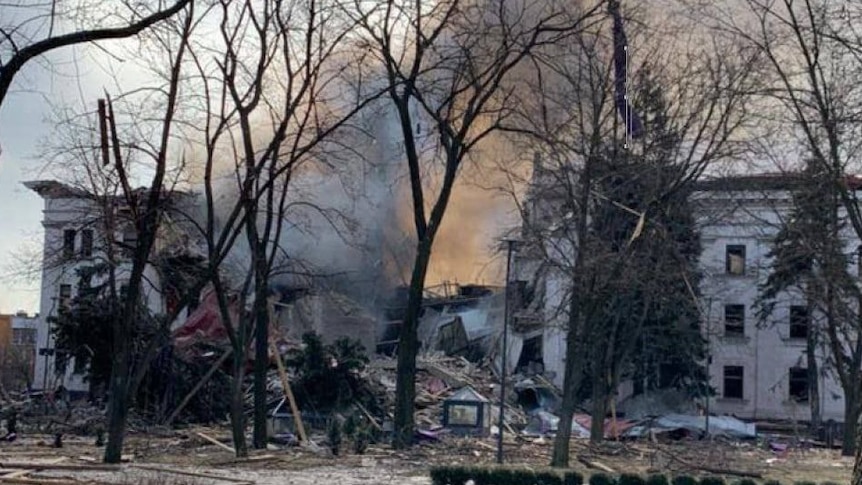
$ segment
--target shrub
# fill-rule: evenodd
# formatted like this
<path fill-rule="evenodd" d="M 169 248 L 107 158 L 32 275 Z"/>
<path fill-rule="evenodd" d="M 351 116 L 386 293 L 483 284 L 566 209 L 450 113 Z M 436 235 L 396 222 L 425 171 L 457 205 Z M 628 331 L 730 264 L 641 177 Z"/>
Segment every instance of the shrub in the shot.
<path fill-rule="evenodd" d="M 744 478 L 734 482 L 734 485 L 758 485 L 756 481 L 752 479 L 748 478 Z"/>
<path fill-rule="evenodd" d="M 723 478 L 719 477 L 705 477 L 700 480 L 700 485 L 725 485 L 725 482 Z"/>
<path fill-rule="evenodd" d="M 640 475 L 628 473 L 624 473 L 619 476 L 618 481 L 618 485 L 646 485 L 645 481 Z"/>
<path fill-rule="evenodd" d="M 646 485 L 671 485 L 668 479 L 665 475 L 661 474 L 652 474 L 647 477 L 646 481 Z"/>
<path fill-rule="evenodd" d="M 589 485 L 616 485 L 616 480 L 606 474 L 602 473 L 596 473 L 591 476 L 589 480 Z"/>
<path fill-rule="evenodd" d="M 817 485 L 815 482 L 811 481 L 798 481 L 793 485 Z"/>
<path fill-rule="evenodd" d="M 782 485 L 781 482 L 780 482 L 776 480 L 768 480 L 764 482 L 763 485 Z"/>
<path fill-rule="evenodd" d="M 465 482 L 471 478 L 468 474 L 468 470 L 464 467 L 452 466 L 440 466 L 438 467 L 431 467 L 430 474 L 433 485 L 464 485 Z"/>
<path fill-rule="evenodd" d="M 563 475 L 563 485 L 583 485 L 583 476 L 579 473 L 575 471 L 566 471 Z"/>
<path fill-rule="evenodd" d="M 672 480 L 672 485 L 699 485 L 696 479 L 689 475 L 677 475 Z"/>

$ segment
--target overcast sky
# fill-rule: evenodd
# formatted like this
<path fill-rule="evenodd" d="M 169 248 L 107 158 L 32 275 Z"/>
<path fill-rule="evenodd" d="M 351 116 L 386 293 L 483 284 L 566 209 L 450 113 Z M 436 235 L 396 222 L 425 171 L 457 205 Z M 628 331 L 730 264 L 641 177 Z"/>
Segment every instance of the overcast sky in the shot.
<path fill-rule="evenodd" d="M 41 225 L 43 199 L 22 185 L 23 181 L 47 177 L 39 172 L 45 164 L 38 156 L 42 142 L 51 135 L 50 115 L 54 106 L 77 106 L 79 110 L 85 103 L 93 105 L 109 79 L 101 67 L 88 56 L 88 52 L 80 48 L 67 48 L 25 66 L 16 79 L 0 110 L 0 227 L 0 313 L 12 313 L 22 310 L 32 314 L 39 311 L 39 279 L 22 278 L 23 266 L 18 259 L 22 256 L 29 257 L 40 252 L 43 235 Z"/>

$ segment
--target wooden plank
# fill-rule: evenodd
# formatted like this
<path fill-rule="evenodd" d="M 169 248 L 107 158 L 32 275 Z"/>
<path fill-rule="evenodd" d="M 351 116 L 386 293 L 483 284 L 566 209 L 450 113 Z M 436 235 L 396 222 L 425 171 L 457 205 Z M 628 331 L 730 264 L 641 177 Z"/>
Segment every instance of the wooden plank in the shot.
<path fill-rule="evenodd" d="M 255 482 L 243 479 L 239 479 L 212 474 L 180 470 L 152 465 L 131 465 L 131 467 L 152 471 L 182 475 L 223 481 L 241 484 L 252 484 Z"/>
<path fill-rule="evenodd" d="M 19 470 L 55 470 L 78 471 L 118 471 L 122 469 L 119 466 L 106 464 L 65 464 L 49 462 L 38 463 L 26 462 L 0 462 L 0 469 Z"/>
<path fill-rule="evenodd" d="M 34 485 L 81 485 L 84 483 L 91 483 L 89 482 L 83 482 L 75 480 L 63 479 L 34 478 L 16 477 L 6 478 L 8 477 L 0 477 L 0 483 L 8 483 Z"/>
<path fill-rule="evenodd" d="M 196 432 L 195 434 L 209 442 L 230 452 L 235 454 L 236 453 L 235 449 L 201 432 Z"/>

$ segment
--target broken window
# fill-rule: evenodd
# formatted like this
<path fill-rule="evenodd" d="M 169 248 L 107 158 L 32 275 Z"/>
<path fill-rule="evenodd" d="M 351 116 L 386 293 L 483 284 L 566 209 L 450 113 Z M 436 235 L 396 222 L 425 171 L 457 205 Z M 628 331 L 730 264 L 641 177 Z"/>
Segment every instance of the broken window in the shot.
<path fill-rule="evenodd" d="M 93 248 L 93 231 L 88 229 L 81 232 L 81 256 L 84 258 L 88 258 L 92 256 Z"/>
<path fill-rule="evenodd" d="M 744 369 L 742 366 L 725 366 L 723 370 L 724 376 L 723 397 L 731 399 L 743 399 Z"/>
<path fill-rule="evenodd" d="M 521 353 L 516 367 L 516 371 L 525 372 L 530 375 L 535 374 L 540 374 L 544 372 L 543 353 L 543 335 L 538 336 L 524 340 Z"/>
<path fill-rule="evenodd" d="M 727 274 L 736 275 L 745 275 L 746 257 L 746 249 L 745 245 L 726 245 L 726 270 Z"/>
<path fill-rule="evenodd" d="M 725 336 L 734 337 L 741 337 L 745 335 L 745 309 L 744 305 L 738 304 L 732 304 L 724 306 L 725 318 Z"/>
<path fill-rule="evenodd" d="M 68 229 L 63 231 L 63 259 L 70 259 L 74 256 L 75 242 L 76 231 L 72 229 Z"/>
<path fill-rule="evenodd" d="M 806 368 L 794 367 L 789 369 L 789 399 L 796 402 L 807 402 L 809 398 L 809 388 L 808 369 Z"/>
<path fill-rule="evenodd" d="M 61 284 L 59 290 L 59 304 L 60 308 L 68 308 L 71 304 L 72 288 L 70 284 Z"/>
<path fill-rule="evenodd" d="M 791 306 L 789 322 L 790 325 L 789 338 L 794 339 L 806 339 L 808 335 L 809 323 L 809 317 L 808 308 L 805 306 Z"/>

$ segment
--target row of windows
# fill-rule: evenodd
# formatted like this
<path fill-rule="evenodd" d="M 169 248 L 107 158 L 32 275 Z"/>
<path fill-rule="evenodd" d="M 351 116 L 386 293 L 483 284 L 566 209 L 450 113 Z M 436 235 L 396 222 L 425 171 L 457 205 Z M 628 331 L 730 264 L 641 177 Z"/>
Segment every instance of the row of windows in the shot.
<path fill-rule="evenodd" d="M 744 387 L 744 380 L 745 374 L 743 366 L 724 366 L 723 371 L 723 382 L 722 397 L 730 399 L 741 399 L 745 398 Z M 788 399 L 797 402 L 807 402 L 809 398 L 809 390 L 808 368 L 793 367 L 788 370 Z"/>
<path fill-rule="evenodd" d="M 725 271 L 727 275 L 741 276 L 746 274 L 746 246 L 738 244 L 725 245 Z M 862 277 L 862 244 L 857 249 L 857 272 L 858 276 Z"/>
<path fill-rule="evenodd" d="M 741 304 L 729 304 L 724 306 L 724 335 L 730 337 L 745 337 L 745 306 Z M 789 318 L 789 338 L 794 339 L 807 339 L 810 323 L 809 309 L 805 306 L 795 305 L 790 307 Z"/>

